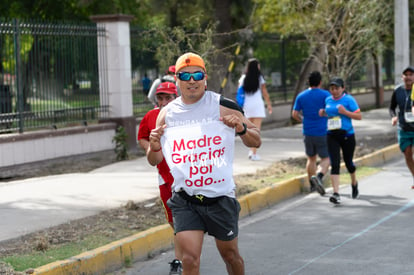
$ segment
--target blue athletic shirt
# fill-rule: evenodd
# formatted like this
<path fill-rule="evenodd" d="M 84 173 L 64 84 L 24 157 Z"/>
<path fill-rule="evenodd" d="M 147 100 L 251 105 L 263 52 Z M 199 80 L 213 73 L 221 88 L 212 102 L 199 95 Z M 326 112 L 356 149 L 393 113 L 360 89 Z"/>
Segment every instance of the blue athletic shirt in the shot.
<path fill-rule="evenodd" d="M 357 111 L 360 109 L 355 99 L 349 94 L 344 93 L 339 99 L 335 99 L 331 96 L 326 99 L 325 111 L 329 118 L 335 117 L 339 116 L 341 121 L 341 130 L 345 130 L 348 136 L 354 134 L 354 131 L 352 123 L 352 119 L 347 116 L 338 113 L 338 105 L 343 105 L 346 110 L 353 112 Z"/>
<path fill-rule="evenodd" d="M 319 116 L 319 110 L 325 108 L 325 99 L 330 96 L 329 92 L 325 90 L 317 88 L 310 88 L 303 91 L 297 96 L 293 109 L 298 112 L 302 111 L 303 119 L 303 134 L 307 136 L 322 136 L 326 135 L 327 131 L 327 117 L 323 117 Z"/>

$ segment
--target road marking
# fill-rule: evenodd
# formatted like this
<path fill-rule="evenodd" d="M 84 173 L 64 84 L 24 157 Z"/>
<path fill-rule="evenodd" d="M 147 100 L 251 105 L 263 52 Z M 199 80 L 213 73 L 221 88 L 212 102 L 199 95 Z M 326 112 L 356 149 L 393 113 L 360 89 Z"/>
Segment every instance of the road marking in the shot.
<path fill-rule="evenodd" d="M 414 200 L 412 200 L 394 212 L 378 221 L 378 222 L 372 224 L 363 230 L 358 233 L 357 233 L 343 242 L 325 252 L 311 260 L 310 261 L 299 268 L 289 273 L 290 274 L 294 274 L 302 270 L 311 264 L 315 262 L 323 257 L 340 248 L 346 244 L 359 237 L 373 229 L 383 223 L 394 217 L 413 206 L 414 204 Z"/>

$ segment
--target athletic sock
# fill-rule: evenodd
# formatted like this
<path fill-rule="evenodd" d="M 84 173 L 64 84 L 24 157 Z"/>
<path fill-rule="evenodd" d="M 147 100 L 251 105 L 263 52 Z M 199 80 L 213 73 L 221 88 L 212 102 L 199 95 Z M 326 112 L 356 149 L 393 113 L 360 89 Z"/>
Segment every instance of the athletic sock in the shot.
<path fill-rule="evenodd" d="M 319 172 L 317 175 L 317 176 L 321 181 L 323 179 L 324 175 L 322 172 Z"/>

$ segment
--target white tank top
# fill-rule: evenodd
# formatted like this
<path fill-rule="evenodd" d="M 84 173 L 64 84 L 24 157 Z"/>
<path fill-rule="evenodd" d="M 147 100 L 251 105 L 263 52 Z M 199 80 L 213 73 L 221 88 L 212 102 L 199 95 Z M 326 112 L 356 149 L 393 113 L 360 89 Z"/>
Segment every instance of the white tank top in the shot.
<path fill-rule="evenodd" d="M 234 129 L 227 126 L 219 120 L 220 116 L 220 95 L 210 91 L 206 91 L 203 97 L 197 102 L 193 104 L 184 104 L 180 97 L 170 103 L 165 107 L 166 111 L 165 122 L 167 126 L 161 139 L 163 155 L 166 160 L 174 178 L 173 191 L 179 192 L 183 190 L 190 195 L 196 195 L 201 194 L 208 197 L 228 196 L 235 197 L 235 186 L 233 178 L 233 166 L 235 131 Z"/>

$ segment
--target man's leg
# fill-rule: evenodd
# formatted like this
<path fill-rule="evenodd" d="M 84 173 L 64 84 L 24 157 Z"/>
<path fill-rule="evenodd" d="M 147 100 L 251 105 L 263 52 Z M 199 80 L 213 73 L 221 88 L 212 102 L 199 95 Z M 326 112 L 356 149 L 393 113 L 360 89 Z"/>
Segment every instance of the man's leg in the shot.
<path fill-rule="evenodd" d="M 307 169 L 308 179 L 310 183 L 310 178 L 316 174 L 317 167 L 316 163 L 317 161 L 317 157 L 316 155 L 314 156 L 307 156 L 306 171 Z"/>
<path fill-rule="evenodd" d="M 414 178 L 414 162 L 412 148 L 413 147 L 409 146 L 404 150 L 404 155 L 406 164 L 408 168 L 413 176 Z"/>
<path fill-rule="evenodd" d="M 412 132 L 407 132 L 400 130 L 398 132 L 398 140 L 400 149 L 404 155 L 405 160 L 407 168 L 409 169 L 412 175 L 413 179 L 413 183 L 411 188 L 414 189 L 414 164 L 412 147 L 414 144 L 414 137 L 412 136 Z"/>
<path fill-rule="evenodd" d="M 238 245 L 238 239 L 236 236 L 236 238 L 230 241 L 221 241 L 217 239 L 216 240 L 216 244 L 221 256 L 223 259 L 226 265 L 227 271 L 229 275 L 244 275 L 244 261 L 239 252 Z"/>
<path fill-rule="evenodd" d="M 311 190 L 309 191 L 317 190 L 319 194 L 323 196 L 325 194 L 325 190 L 324 190 L 322 178 L 317 176 L 316 174 L 319 167 L 317 165 L 317 155 L 310 157 L 309 155 L 307 158 L 307 162 L 306 167 L 309 181 L 311 186 Z"/>
<path fill-rule="evenodd" d="M 325 175 L 329 172 L 328 171 L 330 165 L 330 161 L 329 157 L 325 157 L 320 160 L 319 166 L 317 172 L 318 173 L 323 173 L 321 174 Z"/>
<path fill-rule="evenodd" d="M 204 232 L 200 230 L 194 230 L 192 231 L 181 231 L 176 234 L 176 242 L 179 246 L 181 248 L 182 254 L 183 275 L 199 275 L 200 263 L 200 258 L 201 254 L 204 235 Z"/>

